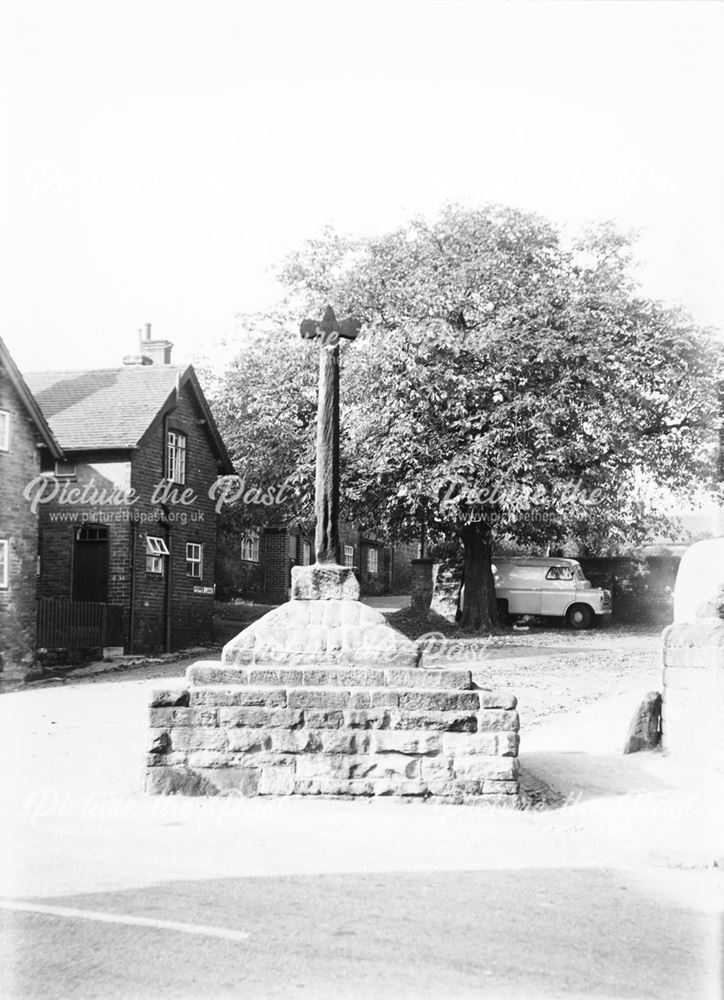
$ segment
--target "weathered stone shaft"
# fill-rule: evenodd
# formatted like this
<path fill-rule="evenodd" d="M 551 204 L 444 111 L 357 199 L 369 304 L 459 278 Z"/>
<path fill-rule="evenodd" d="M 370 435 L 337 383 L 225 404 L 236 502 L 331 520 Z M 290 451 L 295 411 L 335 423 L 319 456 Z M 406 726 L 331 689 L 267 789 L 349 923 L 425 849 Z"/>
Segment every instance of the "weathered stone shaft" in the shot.
<path fill-rule="evenodd" d="M 316 471 L 315 513 L 316 517 L 315 556 L 317 563 L 337 563 L 339 550 L 339 535 L 338 531 L 340 472 L 339 447 L 339 345 L 332 347 L 323 346 L 320 353 Z"/>

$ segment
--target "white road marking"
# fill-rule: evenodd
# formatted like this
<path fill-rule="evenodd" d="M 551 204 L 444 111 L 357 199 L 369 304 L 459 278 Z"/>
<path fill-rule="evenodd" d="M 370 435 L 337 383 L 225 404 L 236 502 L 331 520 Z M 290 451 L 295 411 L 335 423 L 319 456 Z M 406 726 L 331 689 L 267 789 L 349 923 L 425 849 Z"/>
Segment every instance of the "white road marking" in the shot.
<path fill-rule="evenodd" d="M 36 904 L 20 900 L 0 899 L 0 909 L 43 914 L 53 916 L 87 920 L 104 923 L 131 925 L 214 937 L 237 941 L 249 939 L 249 933 L 216 927 L 121 914 L 109 913 L 80 909 Z"/>

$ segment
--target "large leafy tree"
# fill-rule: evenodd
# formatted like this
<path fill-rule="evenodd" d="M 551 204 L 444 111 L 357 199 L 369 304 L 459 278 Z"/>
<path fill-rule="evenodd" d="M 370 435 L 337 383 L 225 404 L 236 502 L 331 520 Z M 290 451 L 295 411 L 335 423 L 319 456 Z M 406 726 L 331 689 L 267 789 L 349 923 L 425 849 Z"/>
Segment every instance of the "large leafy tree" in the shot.
<path fill-rule="evenodd" d="M 415 221 L 383 237 L 353 241 L 328 232 L 290 257 L 282 273 L 297 316 L 328 303 L 363 320 L 366 331 L 347 356 L 343 381 L 346 466 L 345 500 L 357 517 L 398 534 L 418 535 L 421 525 L 434 534 L 459 537 L 464 547 L 465 597 L 462 626 L 485 630 L 497 621 L 490 560 L 494 537 L 505 535 L 527 544 L 554 544 L 572 536 L 586 545 L 642 538 L 651 526 L 651 510 L 643 498 L 653 485 L 680 492 L 716 488 L 714 449 L 722 371 L 722 346 L 711 332 L 698 328 L 685 314 L 640 297 L 632 276 L 630 239 L 607 225 L 592 229 L 567 246 L 554 226 L 540 217 L 500 207 L 471 211 L 449 206 L 434 222 Z"/>

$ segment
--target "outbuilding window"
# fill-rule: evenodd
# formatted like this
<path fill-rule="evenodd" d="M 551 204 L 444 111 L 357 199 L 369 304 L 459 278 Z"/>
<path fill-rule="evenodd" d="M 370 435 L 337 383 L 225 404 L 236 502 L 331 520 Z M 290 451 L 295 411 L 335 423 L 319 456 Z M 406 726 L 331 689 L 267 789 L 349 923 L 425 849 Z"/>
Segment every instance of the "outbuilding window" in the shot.
<path fill-rule="evenodd" d="M 260 533 L 258 528 L 251 528 L 246 531 L 241 541 L 241 560 L 251 562 L 259 562 L 260 554 Z"/>
<path fill-rule="evenodd" d="M 164 557 L 170 554 L 164 539 L 160 537 L 148 536 L 146 548 L 146 570 L 151 573 L 160 574 L 164 574 Z"/>
<path fill-rule="evenodd" d="M 369 548 L 367 551 L 367 570 L 369 574 L 378 574 L 378 550 L 375 548 Z"/>
<path fill-rule="evenodd" d="M 354 566 L 354 547 L 351 545 L 344 545 L 344 565 L 350 568 Z"/>
<path fill-rule="evenodd" d="M 0 542 L 0 589 L 8 589 L 9 585 L 9 541 L 3 538 Z"/>
<path fill-rule="evenodd" d="M 190 542 L 186 546 L 186 571 L 188 576 L 197 579 L 202 579 L 203 573 L 203 544 Z"/>

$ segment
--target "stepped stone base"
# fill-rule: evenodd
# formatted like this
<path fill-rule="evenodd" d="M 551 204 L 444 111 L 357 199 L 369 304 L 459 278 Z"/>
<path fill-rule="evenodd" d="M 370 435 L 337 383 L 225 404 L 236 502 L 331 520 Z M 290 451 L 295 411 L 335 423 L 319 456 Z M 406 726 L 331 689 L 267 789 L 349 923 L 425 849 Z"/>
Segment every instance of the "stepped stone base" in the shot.
<path fill-rule="evenodd" d="M 420 648 L 386 623 L 381 614 L 355 600 L 323 599 L 292 601 L 264 616 L 225 646 L 221 663 L 200 661 L 188 668 L 185 682 L 152 691 L 150 711 L 150 747 L 146 762 L 146 790 L 154 794 L 231 795 L 414 796 L 456 802 L 473 801 L 516 806 L 519 800 L 518 765 L 518 719 L 515 696 L 477 688 L 469 670 L 420 668 Z"/>

